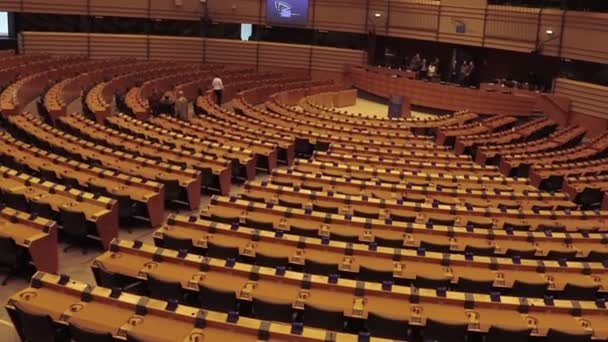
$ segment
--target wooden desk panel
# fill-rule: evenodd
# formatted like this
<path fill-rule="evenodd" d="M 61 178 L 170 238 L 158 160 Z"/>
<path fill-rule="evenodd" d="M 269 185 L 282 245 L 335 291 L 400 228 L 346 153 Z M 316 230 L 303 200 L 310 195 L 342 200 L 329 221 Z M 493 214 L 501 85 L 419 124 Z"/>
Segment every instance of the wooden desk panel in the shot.
<path fill-rule="evenodd" d="M 50 182 L 0 166 L 0 172 L 3 176 L 0 186 L 4 190 L 12 191 L 19 194 L 23 194 L 27 199 L 34 199 L 50 205 L 53 211 L 58 212 L 63 208 L 84 213 L 87 220 L 95 224 L 97 233 L 105 247 L 109 246 L 109 242 L 114 238 L 118 236 L 118 206 L 116 201 L 112 199 L 104 197 L 96 197 L 95 195 L 73 189 L 68 189 L 64 186 Z"/>
<path fill-rule="evenodd" d="M 506 94 L 475 89 L 459 87 L 437 83 L 411 79 L 404 77 L 399 77 L 393 73 L 385 74 L 377 73 L 378 69 L 374 67 L 350 66 L 349 74 L 353 81 L 354 87 L 385 98 L 392 94 L 407 94 L 412 104 L 427 107 L 453 111 L 468 109 L 474 112 L 485 114 L 527 115 L 534 114 L 536 99 L 541 94 Z"/>
<path fill-rule="evenodd" d="M 85 164 L 65 158 L 26 144 L 7 135 L 0 134 L 0 140 L 6 144 L 0 147 L 0 154 L 13 157 L 18 162 L 40 172 L 41 169 L 52 170 L 58 178 L 70 177 L 76 179 L 82 187 L 86 187 L 91 184 L 104 188 L 108 193 L 123 196 L 128 196 L 132 201 L 143 204 L 147 209 L 148 217 L 152 226 L 158 226 L 164 220 L 164 186 L 156 182 L 128 176 Z"/>
<path fill-rule="evenodd" d="M 543 232 L 510 232 L 503 230 L 494 230 L 490 233 L 487 229 L 454 227 L 447 227 L 440 225 L 434 226 L 430 230 L 425 224 L 393 222 L 355 217 L 347 219 L 342 215 L 337 215 L 314 212 L 308 213 L 304 210 L 244 201 L 235 199 L 217 198 L 212 198 L 211 205 L 200 212 L 207 217 L 214 214 L 224 217 L 238 217 L 243 223 L 246 218 L 257 220 L 261 222 L 272 222 L 275 229 L 289 230 L 289 227 L 294 226 L 317 231 L 319 236 L 329 236 L 332 232 L 343 235 L 359 237 L 359 241 L 368 242 L 373 241 L 373 236 L 396 240 L 404 240 L 404 245 L 411 248 L 419 246 L 419 242 L 424 240 L 439 242 L 444 245 L 449 245 L 451 250 L 460 251 L 464 250 L 466 245 L 481 247 L 494 246 L 498 254 L 504 254 L 510 248 L 517 250 L 522 250 L 525 242 L 529 243 L 527 250 L 535 250 L 537 255 L 544 256 L 550 250 L 562 251 L 571 249 L 573 244 L 589 242 L 594 246 L 584 247 L 576 254 L 582 258 L 584 250 L 606 251 L 607 246 L 601 242 L 605 239 L 602 234 L 558 233 L 547 234 Z M 371 235 L 367 233 L 365 229 L 371 229 Z M 421 234 L 417 240 L 413 237 L 417 234 Z M 572 240 L 565 243 L 569 236 Z"/>
<path fill-rule="evenodd" d="M 79 156 L 86 161 L 100 161 L 104 167 L 135 176 L 157 181 L 178 181 L 180 187 L 184 189 L 187 197 L 186 201 L 193 210 L 200 204 L 201 175 L 200 171 L 189 169 L 184 170 L 176 166 L 153 161 L 145 158 L 135 156 L 100 146 L 91 142 L 85 141 L 53 128 L 30 116 L 19 115 L 10 117 L 9 121 L 20 129 L 31 134 L 57 148 L 62 148 L 69 152 Z"/>
<path fill-rule="evenodd" d="M 464 278 L 494 282 L 494 287 L 507 289 L 512 287 L 515 280 L 521 280 L 533 283 L 548 283 L 550 291 L 561 291 L 567 283 L 585 286 L 595 286 L 601 284 L 594 281 L 592 276 L 583 274 L 580 269 L 564 272 L 565 268 L 551 266 L 555 261 L 545 261 L 546 273 L 537 273 L 538 261 L 528 260 L 516 266 L 511 259 L 501 258 L 492 258 L 476 256 L 474 260 L 465 261 L 465 257 L 454 254 L 446 257 L 450 260 L 449 266 L 445 266 L 446 254 L 428 252 L 423 256 L 416 255 L 416 251 L 402 249 L 398 252 L 392 248 L 379 246 L 374 250 L 363 244 L 349 244 L 337 241 L 322 242 L 316 238 L 306 238 L 288 234 L 279 237 L 274 232 L 256 230 L 252 228 L 240 227 L 236 230 L 229 225 L 201 219 L 193 221 L 189 216 L 171 216 L 168 224 L 154 233 L 155 243 L 162 245 L 163 237 L 168 236 L 191 240 L 196 247 L 205 248 L 209 242 L 220 245 L 239 248 L 241 256 L 245 258 L 255 258 L 256 253 L 288 258 L 291 265 L 303 265 L 305 259 L 325 263 L 336 264 L 341 272 L 356 274 L 361 266 L 376 270 L 392 272 L 396 279 L 412 281 L 418 276 L 436 279 L 448 278 L 455 286 L 460 278 Z M 602 277 L 601 266 L 594 275 Z M 490 267 L 490 262 L 496 262 L 495 270 Z M 395 261 L 395 255 L 399 255 L 399 261 Z M 574 263 L 567 267 L 577 267 Z"/>
<path fill-rule="evenodd" d="M 134 249 L 132 242 L 116 240 L 113 250 L 97 258 L 94 266 L 102 264 L 108 269 L 128 276 L 141 279 L 150 267 L 146 267 L 139 272 L 129 273 L 123 266 L 129 264 L 131 255 L 146 256 L 152 268 L 157 269 L 163 264 L 164 275 L 187 285 L 186 289 L 197 291 L 199 283 L 213 284 L 217 282 L 216 286 L 227 286 L 245 289 L 239 292 L 241 300 L 248 300 L 259 293 L 266 298 L 282 297 L 286 294 L 299 294 L 293 298 L 295 308 L 300 308 L 304 301 L 338 308 L 344 311 L 346 316 L 365 318 L 369 310 L 368 303 L 379 313 L 383 313 L 382 299 L 391 304 L 385 307 L 388 312 L 391 307 L 401 307 L 410 304 L 410 325 L 424 325 L 427 319 L 467 322 L 471 331 L 483 331 L 491 326 L 504 324 L 524 329 L 528 323 L 515 313 L 521 304 L 520 299 L 512 297 L 501 297 L 501 302 L 492 302 L 489 295 L 479 294 L 470 294 L 466 295 L 473 303 L 474 309 L 464 309 L 465 294 L 447 291 L 446 297 L 437 297 L 434 291 L 395 286 L 388 291 L 382 290 L 380 284 L 372 283 L 357 283 L 351 280 L 339 279 L 333 284 L 327 282 L 327 277 L 313 275 L 308 278 L 311 284 L 310 290 L 305 290 L 308 294 L 305 299 L 300 294 L 303 274 L 288 271 L 282 276 L 276 275 L 274 270 L 262 267 L 256 269 L 259 278 L 255 281 L 250 280 L 251 266 L 238 263 L 231 267 L 225 266 L 225 261 L 192 255 L 178 257 L 176 251 L 160 250 L 145 244 Z M 531 298 L 523 309 L 533 305 L 534 315 L 539 317 L 537 324 L 546 324 L 540 319 L 547 319 L 546 325 L 559 326 L 562 321 L 567 330 L 573 329 L 571 313 L 573 302 L 555 299 L 554 306 L 545 305 L 543 300 Z M 592 302 L 578 302 L 582 318 L 607 310 L 598 307 Z M 594 315 L 599 329 L 608 323 L 606 316 Z M 364 287 L 364 299 L 355 295 L 355 286 Z M 200 269 L 201 263 L 207 264 L 207 271 L 201 274 Z M 541 335 L 547 332 L 539 329 L 536 334 Z M 505 312 L 505 316 L 495 316 L 500 312 Z M 483 317 L 484 325 L 478 323 Z M 237 282 L 235 277 L 243 279 Z"/>
<path fill-rule="evenodd" d="M 41 218 L 32 216 L 28 213 L 21 212 L 7 207 L 0 210 L 0 236 L 9 237 L 13 239 L 17 245 L 27 249 L 37 270 L 52 273 L 57 273 L 58 269 L 58 247 L 57 226 L 55 222 Z M 0 178 L 0 183 L 4 183 L 4 178 Z"/>
<path fill-rule="evenodd" d="M 124 340 L 128 335 L 151 342 L 164 342 L 193 341 L 197 338 L 212 341 L 258 341 L 260 330 L 266 330 L 269 336 L 268 341 L 326 341 L 327 333 L 322 330 L 307 327 L 299 334 L 291 334 L 291 325 L 274 323 L 264 329 L 261 321 L 241 316 L 236 323 L 228 323 L 226 314 L 180 305 L 174 310 L 168 310 L 166 302 L 125 293 L 114 296 L 112 290 L 100 287 L 94 287 L 59 276 L 39 272 L 33 277 L 31 286 L 13 295 L 7 303 L 6 308 L 16 326 L 19 326 L 15 308 L 19 307 L 31 312 L 49 315 L 56 324 L 66 326 L 73 323 L 85 329 L 103 333 L 109 333 L 119 340 Z M 343 333 L 335 333 L 335 341 L 357 342 L 357 336 Z M 389 341 L 375 338 L 370 341 Z"/>

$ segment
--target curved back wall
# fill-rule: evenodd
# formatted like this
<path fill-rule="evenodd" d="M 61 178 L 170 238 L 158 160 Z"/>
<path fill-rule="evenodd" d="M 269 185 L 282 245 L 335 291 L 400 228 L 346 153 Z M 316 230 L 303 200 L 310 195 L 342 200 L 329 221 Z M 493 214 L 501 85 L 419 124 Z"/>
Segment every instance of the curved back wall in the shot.
<path fill-rule="evenodd" d="M 359 50 L 342 49 L 316 46 L 220 39 L 162 36 L 70 33 L 48 32 L 20 32 L 19 37 L 20 52 L 27 54 L 43 54 L 64 55 L 69 54 L 86 55 L 92 58 L 105 58 L 115 56 L 131 56 L 141 59 L 166 59 L 256 66 L 259 70 L 305 70 L 314 78 L 333 78 L 342 79 L 346 70 L 345 65 L 361 65 L 366 59 L 366 53 Z"/>
<path fill-rule="evenodd" d="M 541 54 L 600 63 L 608 63 L 608 44 L 601 44 L 608 33 L 608 13 L 595 13 L 508 6 L 486 5 L 484 1 L 459 0 L 325 0 L 309 0 L 307 28 L 319 30 L 364 33 L 374 29 L 380 35 L 459 44 L 531 53 L 537 46 L 543 45 Z M 98 16 L 113 16 L 192 20 L 196 21 L 206 16 L 217 22 L 248 23 L 265 25 L 266 0 L 260 0 L 162 0 L 3 0 L 0 4 L 0 10 L 23 12 L 72 14 Z M 550 29 L 553 35 L 545 34 Z"/>

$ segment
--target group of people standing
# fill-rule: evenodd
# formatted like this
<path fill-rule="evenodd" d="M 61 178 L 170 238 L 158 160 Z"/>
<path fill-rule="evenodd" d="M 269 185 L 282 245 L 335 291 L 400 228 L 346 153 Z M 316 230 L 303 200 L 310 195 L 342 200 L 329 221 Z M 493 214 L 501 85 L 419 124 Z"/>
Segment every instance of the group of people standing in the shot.
<path fill-rule="evenodd" d="M 439 58 L 436 57 L 433 61 L 429 63 L 426 58 L 422 57 L 418 53 L 413 56 L 408 65 L 408 69 L 417 72 L 417 79 L 427 79 L 431 80 L 439 78 Z"/>
<path fill-rule="evenodd" d="M 442 79 L 439 66 L 440 66 L 440 61 L 437 57 L 430 61 L 426 57 L 422 57 L 420 53 L 416 53 L 406 65 L 408 70 L 416 72 L 417 79 L 427 79 L 433 81 L 438 81 Z M 471 76 L 475 68 L 473 60 L 469 59 L 465 59 L 461 60 L 453 59 L 450 67 L 449 82 L 459 84 L 463 86 L 467 86 L 471 85 Z M 448 78 L 446 74 L 444 74 L 444 81 Z"/>
<path fill-rule="evenodd" d="M 161 95 L 160 91 L 155 88 L 148 99 L 148 104 L 152 115 L 157 116 L 162 113 L 177 117 L 188 122 L 192 117 L 192 113 L 189 109 L 189 101 L 182 90 L 176 90 L 174 86 L 172 89 L 166 91 Z M 218 77 L 215 77 L 212 82 L 212 86 L 216 99 L 216 103 L 220 106 L 222 102 L 223 88 L 222 80 Z M 198 91 L 198 96 L 202 96 L 203 92 L 200 88 Z"/>

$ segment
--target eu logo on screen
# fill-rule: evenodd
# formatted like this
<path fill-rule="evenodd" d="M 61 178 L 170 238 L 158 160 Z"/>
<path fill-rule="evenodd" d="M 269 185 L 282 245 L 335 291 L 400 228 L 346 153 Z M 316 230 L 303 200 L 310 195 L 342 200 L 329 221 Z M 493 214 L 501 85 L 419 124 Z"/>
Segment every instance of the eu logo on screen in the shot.
<path fill-rule="evenodd" d="M 282 24 L 305 25 L 307 20 L 308 12 L 308 0 L 267 0 L 267 22 L 270 24 Z"/>

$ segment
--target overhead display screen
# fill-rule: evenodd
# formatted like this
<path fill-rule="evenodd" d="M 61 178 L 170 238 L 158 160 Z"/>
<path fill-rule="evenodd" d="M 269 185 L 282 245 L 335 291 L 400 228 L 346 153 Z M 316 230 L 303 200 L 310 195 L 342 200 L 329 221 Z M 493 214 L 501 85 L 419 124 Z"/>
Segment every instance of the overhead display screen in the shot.
<path fill-rule="evenodd" d="M 0 37 L 5 37 L 9 35 L 8 17 L 8 13 L 6 12 L 0 12 Z"/>
<path fill-rule="evenodd" d="M 267 0 L 267 24 L 290 25 L 294 25 L 303 26 L 307 24 L 309 0 Z"/>

